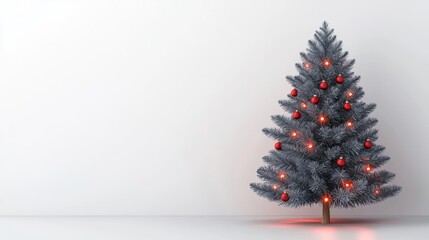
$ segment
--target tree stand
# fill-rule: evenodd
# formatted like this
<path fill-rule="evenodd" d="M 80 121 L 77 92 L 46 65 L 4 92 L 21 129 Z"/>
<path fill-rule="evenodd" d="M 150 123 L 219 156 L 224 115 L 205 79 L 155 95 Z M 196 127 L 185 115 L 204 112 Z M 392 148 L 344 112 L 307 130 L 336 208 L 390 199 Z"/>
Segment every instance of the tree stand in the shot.
<path fill-rule="evenodd" d="M 323 211 L 322 224 L 330 224 L 330 206 L 329 202 L 327 203 L 323 203 Z"/>

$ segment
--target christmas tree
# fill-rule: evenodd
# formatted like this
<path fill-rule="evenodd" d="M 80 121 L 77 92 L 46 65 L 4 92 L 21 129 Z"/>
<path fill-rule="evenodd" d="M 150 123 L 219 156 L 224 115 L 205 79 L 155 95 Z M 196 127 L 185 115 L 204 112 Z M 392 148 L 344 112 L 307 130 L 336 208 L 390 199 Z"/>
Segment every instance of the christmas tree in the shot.
<path fill-rule="evenodd" d="M 250 183 L 251 188 L 259 195 L 284 206 L 297 207 L 321 203 L 323 207 L 322 223 L 330 223 L 330 207 L 348 208 L 375 203 L 396 195 L 402 188 L 395 185 L 386 185 L 396 175 L 385 170 L 379 170 L 390 158 L 382 153 L 385 147 L 376 144 L 378 130 L 374 128 L 378 120 L 368 116 L 377 105 L 365 103 L 361 100 L 365 92 L 357 84 L 360 78 L 351 71 L 356 60 L 347 60 L 348 52 L 342 50 L 342 41 L 338 40 L 325 21 L 314 36 L 314 40 L 308 42 L 309 46 L 306 53 L 300 53 L 303 63 L 296 64 L 299 75 L 285 77 L 293 87 L 287 99 L 278 101 L 282 108 L 292 116 L 273 115 L 272 120 L 279 127 L 262 129 L 266 135 L 276 140 L 274 147 L 263 159 L 267 166 L 260 167 L 257 171 L 258 176 L 264 183 Z"/>

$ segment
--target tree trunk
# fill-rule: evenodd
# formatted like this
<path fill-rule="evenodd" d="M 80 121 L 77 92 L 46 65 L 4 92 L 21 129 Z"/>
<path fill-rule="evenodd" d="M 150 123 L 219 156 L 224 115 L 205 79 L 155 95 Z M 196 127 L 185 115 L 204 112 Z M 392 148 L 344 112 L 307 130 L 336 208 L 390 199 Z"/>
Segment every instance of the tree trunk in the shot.
<path fill-rule="evenodd" d="M 330 224 L 330 204 L 328 203 L 323 203 L 323 211 L 322 224 Z"/>

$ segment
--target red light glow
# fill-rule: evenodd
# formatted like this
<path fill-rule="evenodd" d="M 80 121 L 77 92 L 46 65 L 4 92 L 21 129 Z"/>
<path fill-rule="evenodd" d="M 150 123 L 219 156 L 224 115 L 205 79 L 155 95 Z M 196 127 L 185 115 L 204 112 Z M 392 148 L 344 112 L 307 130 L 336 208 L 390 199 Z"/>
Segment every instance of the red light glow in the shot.
<path fill-rule="evenodd" d="M 295 139 L 296 138 L 298 137 L 298 133 L 295 131 L 291 131 L 290 134 L 291 137 Z"/>
<path fill-rule="evenodd" d="M 376 188 L 374 192 L 374 194 L 378 196 L 379 195 L 381 194 L 381 189 L 380 188 Z"/>
<path fill-rule="evenodd" d="M 312 142 L 308 142 L 307 144 L 307 148 L 308 150 L 312 150 L 314 147 L 313 143 Z"/>
<path fill-rule="evenodd" d="M 304 63 L 304 68 L 307 70 L 311 69 L 311 64 L 307 62 Z"/>
<path fill-rule="evenodd" d="M 353 121 L 350 120 L 346 122 L 346 127 L 348 128 L 352 128 L 353 126 Z"/>
<path fill-rule="evenodd" d="M 272 185 L 273 190 L 277 190 L 278 188 L 278 186 L 276 185 Z"/>
<path fill-rule="evenodd" d="M 354 94 L 353 93 L 350 89 L 347 93 L 347 97 L 349 98 L 353 97 Z"/>
<path fill-rule="evenodd" d="M 308 108 L 307 107 L 307 104 L 304 102 L 301 103 L 301 108 L 304 109 Z"/>
<path fill-rule="evenodd" d="M 281 172 L 279 174 L 279 179 L 283 181 L 286 177 L 286 174 Z"/>
<path fill-rule="evenodd" d="M 324 195 L 322 198 L 323 203 L 329 203 L 331 201 L 331 197 L 328 195 Z"/>
<path fill-rule="evenodd" d="M 331 65 L 331 61 L 328 59 L 324 59 L 323 62 L 323 66 L 326 67 L 330 67 Z"/>
<path fill-rule="evenodd" d="M 343 187 L 346 189 L 352 189 L 353 188 L 353 184 L 352 181 L 344 181 L 343 183 Z"/>
<path fill-rule="evenodd" d="M 328 118 L 324 115 L 320 115 L 318 119 L 320 123 L 324 124 L 328 122 Z"/>
<path fill-rule="evenodd" d="M 365 171 L 369 173 L 370 172 L 374 169 L 373 168 L 371 165 L 367 165 L 365 168 Z"/>

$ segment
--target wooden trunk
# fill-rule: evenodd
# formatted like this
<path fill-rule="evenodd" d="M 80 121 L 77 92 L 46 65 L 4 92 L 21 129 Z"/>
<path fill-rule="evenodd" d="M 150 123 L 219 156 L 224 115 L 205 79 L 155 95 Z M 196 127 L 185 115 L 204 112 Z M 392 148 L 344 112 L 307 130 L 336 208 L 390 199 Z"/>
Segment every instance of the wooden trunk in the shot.
<path fill-rule="evenodd" d="M 323 203 L 323 211 L 322 224 L 330 224 L 330 204 L 328 203 Z"/>

